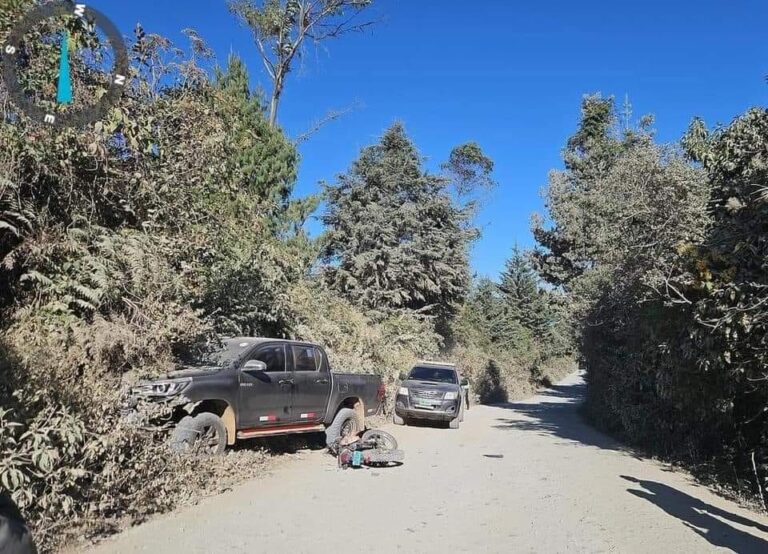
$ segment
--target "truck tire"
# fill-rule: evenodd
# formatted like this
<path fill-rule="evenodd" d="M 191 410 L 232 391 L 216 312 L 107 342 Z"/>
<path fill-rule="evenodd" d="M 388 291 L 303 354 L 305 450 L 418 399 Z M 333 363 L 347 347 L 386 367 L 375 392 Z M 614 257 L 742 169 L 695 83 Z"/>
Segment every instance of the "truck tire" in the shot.
<path fill-rule="evenodd" d="M 342 408 L 336 415 L 332 423 L 326 430 L 326 446 L 334 453 L 338 441 L 346 436 L 355 435 L 359 432 L 357 417 L 355 411 L 349 408 Z"/>
<path fill-rule="evenodd" d="M 195 433 L 191 427 L 191 423 L 193 419 L 191 416 L 185 416 L 177 423 L 170 436 L 169 445 L 172 451 L 177 452 L 186 452 L 194 441 Z"/>
<path fill-rule="evenodd" d="M 405 419 L 401 417 L 395 413 L 393 413 L 393 423 L 396 425 L 401 425 L 399 426 L 405 425 Z"/>
<path fill-rule="evenodd" d="M 209 412 L 202 412 L 193 417 L 187 416 L 181 419 L 172 433 L 170 444 L 173 451 L 180 452 L 185 452 L 196 449 L 209 454 L 220 454 L 224 452 L 227 442 L 227 434 L 225 425 L 219 416 Z"/>
<path fill-rule="evenodd" d="M 463 403 L 460 403 L 459 413 L 456 417 L 449 421 L 449 428 L 454 429 L 459 429 L 460 423 L 463 419 L 464 410 Z"/>

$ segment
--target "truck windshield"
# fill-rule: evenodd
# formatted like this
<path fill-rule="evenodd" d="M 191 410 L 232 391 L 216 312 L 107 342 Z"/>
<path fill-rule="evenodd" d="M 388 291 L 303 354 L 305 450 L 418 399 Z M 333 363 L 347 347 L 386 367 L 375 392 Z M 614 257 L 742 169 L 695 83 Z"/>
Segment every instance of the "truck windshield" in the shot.
<path fill-rule="evenodd" d="M 182 361 L 183 365 L 206 367 L 224 368 L 237 359 L 254 344 L 251 342 L 232 339 L 225 339 L 219 344 L 207 345 L 182 357 Z"/>
<path fill-rule="evenodd" d="M 448 368 L 430 367 L 423 367 L 419 366 L 412 369 L 409 376 L 410 380 L 428 381 L 444 383 L 457 384 L 457 378 L 456 371 Z"/>

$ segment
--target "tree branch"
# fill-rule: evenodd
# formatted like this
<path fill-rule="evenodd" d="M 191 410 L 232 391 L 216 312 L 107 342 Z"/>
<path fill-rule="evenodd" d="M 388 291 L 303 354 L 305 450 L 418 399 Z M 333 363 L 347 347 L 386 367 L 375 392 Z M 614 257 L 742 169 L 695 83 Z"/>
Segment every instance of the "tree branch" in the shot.
<path fill-rule="evenodd" d="M 336 120 L 353 111 L 362 107 L 362 103 L 357 101 L 346 107 L 336 110 L 336 109 L 328 111 L 323 117 L 313 122 L 309 129 L 299 135 L 295 140 L 297 145 L 303 143 L 320 130 L 324 126 L 329 123 Z"/>

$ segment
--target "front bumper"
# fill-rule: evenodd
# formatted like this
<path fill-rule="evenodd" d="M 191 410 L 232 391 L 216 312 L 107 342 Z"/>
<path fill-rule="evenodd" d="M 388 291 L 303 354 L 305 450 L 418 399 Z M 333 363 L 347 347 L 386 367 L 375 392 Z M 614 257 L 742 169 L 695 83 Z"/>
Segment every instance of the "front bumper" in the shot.
<path fill-rule="evenodd" d="M 396 399 L 395 408 L 395 413 L 400 417 L 412 419 L 423 419 L 437 421 L 451 421 L 459 415 L 460 399 L 448 400 L 441 400 L 433 403 L 431 407 L 415 406 L 411 398 L 403 395 L 398 395 Z"/>
<path fill-rule="evenodd" d="M 193 405 L 189 399 L 182 395 L 167 397 L 137 395 L 129 393 L 123 396 L 119 408 L 121 417 L 127 425 L 135 427 L 145 427 L 156 424 L 165 425 L 170 421 L 177 409 L 182 409 L 191 414 L 189 407 Z"/>

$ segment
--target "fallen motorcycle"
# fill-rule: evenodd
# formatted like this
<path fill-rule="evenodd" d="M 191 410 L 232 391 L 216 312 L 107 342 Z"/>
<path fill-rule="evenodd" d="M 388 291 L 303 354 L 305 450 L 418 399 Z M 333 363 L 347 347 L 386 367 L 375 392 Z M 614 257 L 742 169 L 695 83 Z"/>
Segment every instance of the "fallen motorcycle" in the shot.
<path fill-rule="evenodd" d="M 336 453 L 338 465 L 341 469 L 358 468 L 364 465 L 378 467 L 384 467 L 394 465 L 401 465 L 404 459 L 404 452 L 398 449 L 397 442 L 393 435 L 381 430 L 373 429 L 367 431 L 359 438 L 355 436 L 340 438 L 331 450 Z"/>

